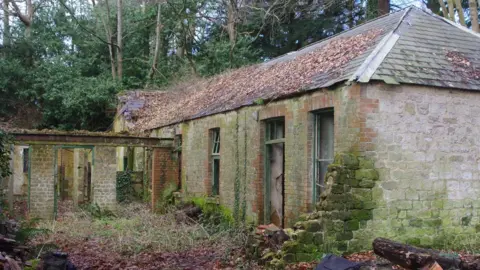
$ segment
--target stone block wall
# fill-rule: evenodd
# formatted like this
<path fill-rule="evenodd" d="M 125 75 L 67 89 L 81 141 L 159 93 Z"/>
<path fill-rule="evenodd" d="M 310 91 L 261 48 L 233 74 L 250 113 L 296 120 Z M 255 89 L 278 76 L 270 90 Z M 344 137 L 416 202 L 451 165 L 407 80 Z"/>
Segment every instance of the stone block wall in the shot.
<path fill-rule="evenodd" d="M 116 204 L 116 177 L 117 173 L 116 154 L 116 147 L 96 146 L 94 150 L 94 163 L 92 171 L 92 185 L 93 203 L 97 203 L 100 207 L 112 209 Z"/>
<path fill-rule="evenodd" d="M 53 217 L 54 209 L 54 159 L 55 155 L 54 150 L 54 146 L 48 145 L 31 145 L 31 167 L 30 202 L 29 211 L 31 216 L 49 219 Z"/>
<path fill-rule="evenodd" d="M 465 91 L 412 86 L 388 86 L 379 84 L 366 87 L 364 94 L 367 98 L 378 101 L 378 109 L 369 114 L 365 123 L 375 134 L 373 141 L 375 146 L 364 154 L 372 159 L 380 175 L 379 186 L 375 188 L 375 192 L 380 195 L 379 207 L 375 210 L 370 224 L 371 232 L 377 235 L 426 246 L 437 245 L 444 239 L 454 236 L 459 239 L 468 239 L 480 229 L 480 203 L 478 199 L 480 192 L 480 94 L 474 91 Z"/>
<path fill-rule="evenodd" d="M 288 231 L 292 239 L 286 242 L 282 248 L 283 259 L 288 262 L 299 261 L 313 261 L 317 255 L 327 252 L 352 252 L 371 248 L 371 235 L 367 235 L 365 232 L 377 207 L 377 193 L 373 190 L 379 179 L 379 174 L 373 167 L 373 161 L 351 154 L 336 154 L 334 163 L 329 166 L 325 181 L 325 188 L 321 195 L 321 199 L 317 204 L 317 211 L 302 216 L 301 220 L 294 225 L 294 231 Z"/>

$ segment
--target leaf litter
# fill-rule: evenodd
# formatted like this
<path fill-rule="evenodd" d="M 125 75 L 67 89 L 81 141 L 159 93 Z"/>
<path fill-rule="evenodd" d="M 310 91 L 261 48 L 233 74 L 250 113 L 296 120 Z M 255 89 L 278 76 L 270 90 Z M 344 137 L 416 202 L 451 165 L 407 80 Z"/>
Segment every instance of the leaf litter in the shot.
<path fill-rule="evenodd" d="M 353 60 L 367 51 L 381 35 L 382 29 L 375 29 L 358 35 L 343 37 L 338 37 L 322 43 L 310 52 L 296 53 L 299 55 L 286 56 L 273 61 L 237 69 L 209 78 L 197 78 L 177 84 L 168 88 L 164 91 L 130 91 L 125 99 L 140 99 L 145 101 L 144 106 L 133 113 L 134 125 L 133 129 L 142 131 L 156 128 L 195 118 L 236 109 L 245 106 L 253 105 L 258 100 L 273 100 L 301 93 L 307 90 L 313 89 L 339 78 L 344 72 L 345 67 Z"/>

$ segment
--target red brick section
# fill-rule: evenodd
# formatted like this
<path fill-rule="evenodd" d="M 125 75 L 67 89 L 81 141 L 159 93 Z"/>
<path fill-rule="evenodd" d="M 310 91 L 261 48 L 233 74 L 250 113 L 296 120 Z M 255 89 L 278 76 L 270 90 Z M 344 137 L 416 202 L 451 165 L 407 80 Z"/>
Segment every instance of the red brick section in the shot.
<path fill-rule="evenodd" d="M 353 126 L 360 128 L 359 137 L 358 149 L 356 149 L 360 152 L 371 151 L 375 150 L 374 147 L 375 147 L 374 140 L 377 136 L 377 133 L 372 129 L 366 127 L 366 120 L 368 115 L 374 113 L 378 113 L 379 107 L 379 99 L 371 99 L 367 97 L 367 85 L 360 85 L 358 84 L 351 87 L 350 92 L 353 98 L 359 99 L 358 119 L 356 119 L 350 123 Z"/>
<path fill-rule="evenodd" d="M 173 159 L 172 148 L 154 148 L 152 156 L 152 208 L 154 209 L 158 200 L 162 195 L 162 193 L 167 184 L 172 183 L 176 184 L 178 186 L 179 177 L 178 176 L 178 163 Z"/>
<path fill-rule="evenodd" d="M 304 157 L 308 160 L 307 165 L 308 167 L 303 176 L 301 186 L 303 186 L 302 191 L 303 195 L 292 201 L 300 200 L 301 208 L 292 205 L 288 205 L 288 202 L 293 200 L 289 196 L 297 196 L 298 192 L 294 190 L 289 190 L 293 183 L 288 183 L 289 179 L 286 179 L 285 196 L 284 201 L 286 202 L 284 211 L 285 213 L 285 224 L 289 224 L 297 218 L 299 212 L 307 212 L 313 210 L 312 200 L 313 192 L 313 183 L 311 173 L 312 169 L 313 129 L 313 121 L 312 112 L 317 110 L 335 107 L 334 91 L 324 91 L 315 93 L 305 101 L 304 105 L 298 110 L 297 117 L 300 117 L 302 122 L 306 122 L 307 145 Z M 264 150 L 265 152 L 264 144 L 265 126 L 262 122 L 260 133 L 260 151 L 254 165 L 257 171 L 257 178 L 253 185 L 255 192 L 255 201 L 252 202 L 252 211 L 257 213 L 260 223 L 264 223 Z M 284 117 L 285 121 L 285 127 L 288 127 L 290 121 L 293 121 L 294 112 L 286 107 L 285 104 L 271 104 L 267 107 L 262 108 L 260 112 L 259 119 L 263 121 L 273 118 L 280 117 Z"/>

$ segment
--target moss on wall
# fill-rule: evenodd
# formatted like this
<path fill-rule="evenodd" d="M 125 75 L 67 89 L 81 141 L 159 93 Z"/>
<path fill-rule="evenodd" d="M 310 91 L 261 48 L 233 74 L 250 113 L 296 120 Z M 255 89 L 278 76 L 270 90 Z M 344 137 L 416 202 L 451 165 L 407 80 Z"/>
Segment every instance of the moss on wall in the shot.
<path fill-rule="evenodd" d="M 379 178 L 379 174 L 373 167 L 373 162 L 352 154 L 337 154 L 333 163 L 328 168 L 328 172 L 325 178 L 325 186 L 320 199 L 316 206 L 317 210 L 309 214 L 304 215 L 294 226 L 294 230 L 288 231 L 292 238 L 282 246 L 282 257 L 286 262 L 303 261 L 310 261 L 324 253 L 342 253 L 370 248 L 371 244 L 370 239 L 361 239 L 355 238 L 373 216 L 373 211 L 376 207 L 376 201 L 372 190 L 375 186 Z"/>

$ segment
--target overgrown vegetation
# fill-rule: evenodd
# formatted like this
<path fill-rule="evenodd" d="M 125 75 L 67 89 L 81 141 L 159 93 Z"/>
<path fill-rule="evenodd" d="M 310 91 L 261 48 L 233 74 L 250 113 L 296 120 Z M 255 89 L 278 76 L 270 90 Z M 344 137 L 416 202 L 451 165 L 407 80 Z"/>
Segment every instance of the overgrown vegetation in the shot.
<path fill-rule="evenodd" d="M 4 131 L 0 128 L 0 180 L 2 180 L 7 177 L 11 174 L 10 167 L 10 158 L 12 138 Z"/>
<path fill-rule="evenodd" d="M 36 0 L 23 2 L 6 0 L 9 5 L 8 20 L 3 20 L 2 43 L 0 50 L 0 117 L 15 117 L 15 124 L 20 124 L 25 115 L 30 116 L 24 121 L 37 126 L 49 128 L 103 130 L 109 129 L 116 106 L 116 94 L 124 89 L 160 88 L 190 78 L 214 75 L 229 69 L 267 60 L 300 48 L 354 26 L 381 14 L 373 12 L 383 0 L 327 1 L 245 1 L 193 0 L 143 1 L 123 0 L 118 8 L 114 1 L 80 1 L 64 0 L 56 1 Z M 31 14 L 22 14 L 21 8 L 13 13 L 13 5 L 31 6 Z M 123 16 L 117 20 L 118 9 Z M 436 1 L 424 0 L 433 8 L 431 3 Z"/>
<path fill-rule="evenodd" d="M 133 201 L 135 193 L 135 191 L 133 187 L 131 171 L 129 170 L 124 170 L 126 171 L 121 171 L 117 172 L 116 185 L 116 194 L 117 202 L 123 203 L 127 203 Z"/>
<path fill-rule="evenodd" d="M 229 214 L 224 210 L 216 210 L 202 199 L 194 200 L 205 209 L 206 213 L 200 220 L 191 220 L 187 222 L 177 216 L 181 213 L 171 210 L 164 214 L 153 214 L 149 208 L 144 205 L 136 203 L 128 204 L 115 211 L 115 216 L 103 216 L 81 210 L 67 214 L 53 225 L 45 221 L 41 226 L 51 229 L 53 234 L 35 239 L 37 243 L 54 243 L 69 253 L 75 263 L 79 268 L 88 266 L 95 268 L 95 263 L 108 261 L 112 263 L 120 264 L 135 260 L 159 260 L 157 256 L 167 256 L 164 254 L 179 254 L 183 256 L 192 252 L 201 258 L 206 252 L 211 256 L 210 260 L 213 266 L 216 260 L 220 263 L 225 260 L 229 261 L 232 252 L 237 252 L 241 255 L 247 239 L 246 231 L 233 225 Z M 148 267 L 159 267 L 157 262 L 149 261 Z M 194 258 L 181 258 L 180 260 L 197 260 Z M 141 268 L 145 269 L 156 269 L 154 268 Z M 212 218 L 218 215 L 219 218 Z M 149 254 L 147 259 L 145 254 Z"/>

